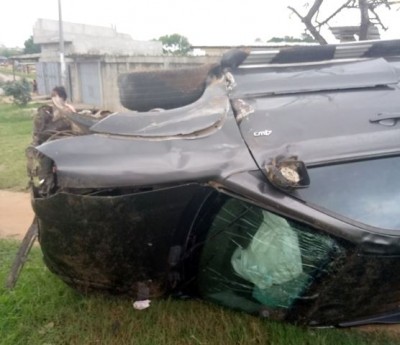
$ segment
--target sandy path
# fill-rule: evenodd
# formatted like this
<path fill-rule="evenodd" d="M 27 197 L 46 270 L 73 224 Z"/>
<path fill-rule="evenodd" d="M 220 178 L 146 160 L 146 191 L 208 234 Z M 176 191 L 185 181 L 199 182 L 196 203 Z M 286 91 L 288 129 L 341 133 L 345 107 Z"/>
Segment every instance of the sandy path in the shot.
<path fill-rule="evenodd" d="M 13 75 L 8 74 L 0 73 L 0 81 L 6 82 L 9 81 L 13 81 L 14 79 Z M 19 76 L 15 76 L 15 79 L 18 80 L 21 78 Z"/>
<path fill-rule="evenodd" d="M 9 238 L 22 239 L 31 223 L 33 219 L 33 212 L 30 201 L 30 193 L 15 192 L 0 190 L 0 238 L 9 237 Z"/>

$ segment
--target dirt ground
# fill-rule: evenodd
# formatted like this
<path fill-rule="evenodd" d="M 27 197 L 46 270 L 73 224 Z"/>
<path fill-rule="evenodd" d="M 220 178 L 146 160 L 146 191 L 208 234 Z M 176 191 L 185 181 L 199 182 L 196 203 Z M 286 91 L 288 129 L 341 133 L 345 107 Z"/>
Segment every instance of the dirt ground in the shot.
<path fill-rule="evenodd" d="M 9 81 L 13 81 L 14 79 L 14 77 L 13 76 L 8 74 L 0 73 L 0 81 L 6 82 Z M 19 76 L 15 76 L 15 79 L 18 80 L 21 78 Z"/>
<path fill-rule="evenodd" d="M 0 190 L 0 238 L 9 237 L 7 238 L 22 239 L 31 223 L 34 216 L 30 201 L 30 194 L 28 193 L 16 192 Z"/>

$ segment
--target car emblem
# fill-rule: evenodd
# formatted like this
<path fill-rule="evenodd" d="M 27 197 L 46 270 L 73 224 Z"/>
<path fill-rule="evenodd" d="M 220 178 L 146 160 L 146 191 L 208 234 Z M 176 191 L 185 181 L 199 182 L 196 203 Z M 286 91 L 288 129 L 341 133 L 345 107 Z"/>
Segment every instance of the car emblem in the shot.
<path fill-rule="evenodd" d="M 255 131 L 253 134 L 254 137 L 264 136 L 268 136 L 272 134 L 272 130 L 266 130 L 262 131 Z"/>

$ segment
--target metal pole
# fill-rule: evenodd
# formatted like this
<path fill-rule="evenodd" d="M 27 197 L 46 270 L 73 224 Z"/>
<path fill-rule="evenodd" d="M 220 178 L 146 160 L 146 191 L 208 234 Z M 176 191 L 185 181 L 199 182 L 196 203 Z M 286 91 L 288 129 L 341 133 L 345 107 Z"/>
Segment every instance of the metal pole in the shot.
<path fill-rule="evenodd" d="M 60 76 L 61 84 L 62 86 L 66 86 L 66 69 L 65 58 L 64 53 L 65 53 L 64 49 L 64 45 L 63 28 L 62 15 L 61 0 L 58 0 L 59 18 L 59 43 L 60 63 Z"/>

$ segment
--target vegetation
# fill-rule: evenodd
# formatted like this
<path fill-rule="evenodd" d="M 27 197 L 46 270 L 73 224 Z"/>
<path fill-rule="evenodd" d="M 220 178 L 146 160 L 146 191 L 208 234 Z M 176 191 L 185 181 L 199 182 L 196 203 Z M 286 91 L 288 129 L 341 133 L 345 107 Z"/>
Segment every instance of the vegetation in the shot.
<path fill-rule="evenodd" d="M 8 58 L 9 57 L 24 54 L 29 54 L 40 53 L 41 49 L 40 50 L 40 45 L 34 43 L 32 34 L 24 43 L 24 48 L 23 50 L 19 48 L 12 48 L 6 47 L 2 45 L 0 47 L 0 56 L 4 56 Z"/>
<path fill-rule="evenodd" d="M 10 96 L 13 98 L 14 104 L 21 106 L 26 106 L 27 104 L 31 99 L 31 86 L 27 79 L 23 78 L 23 79 L 17 81 L 13 81 L 7 82 L 2 85 L 2 87 L 4 90 L 6 96 Z"/>
<path fill-rule="evenodd" d="M 327 345 L 370 345 L 396 344 L 394 340 L 383 334 L 365 334 L 347 330 L 324 330 L 304 329 L 293 326 L 271 322 L 199 301 L 180 301 L 169 299 L 153 301 L 149 309 L 142 311 L 133 310 L 132 300 L 115 296 L 83 296 L 76 293 L 49 272 L 42 263 L 40 249 L 34 247 L 15 289 L 7 292 L 0 283 L 0 337 L 2 345 L 49 344 L 89 345 L 94 344 L 150 344 L 176 345 L 185 344 L 251 344 L 296 345 L 300 344 Z M 0 282 L 4 282 L 17 247 L 17 243 L 0 239 Z"/>
<path fill-rule="evenodd" d="M 175 55 L 186 55 L 191 49 L 191 45 L 186 37 L 175 33 L 176 34 L 169 35 L 165 35 L 158 38 L 158 41 L 160 41 L 163 43 L 163 47 L 164 53 L 167 53 Z"/>
<path fill-rule="evenodd" d="M 21 54 L 21 49 L 19 48 L 8 48 L 4 46 L 0 46 L 0 56 L 4 56 L 8 58 L 12 56 L 19 55 Z"/>
<path fill-rule="evenodd" d="M 310 43 L 316 43 L 316 40 L 310 35 L 306 33 L 301 34 L 301 38 L 297 38 L 292 36 L 276 37 L 271 38 L 268 42 L 271 43 L 292 42 L 295 43 L 303 42 Z"/>
<path fill-rule="evenodd" d="M 26 189 L 28 180 L 26 172 L 26 165 L 25 150 L 31 141 L 32 123 L 32 116 L 36 110 L 36 104 L 30 104 L 25 108 L 21 108 L 11 104 L 0 104 L 0 189 L 5 189 L 22 190 Z"/>
<path fill-rule="evenodd" d="M 30 36 L 24 43 L 24 49 L 23 53 L 26 54 L 31 54 L 40 53 L 41 51 L 40 45 L 34 43 L 33 38 L 33 36 Z"/>

